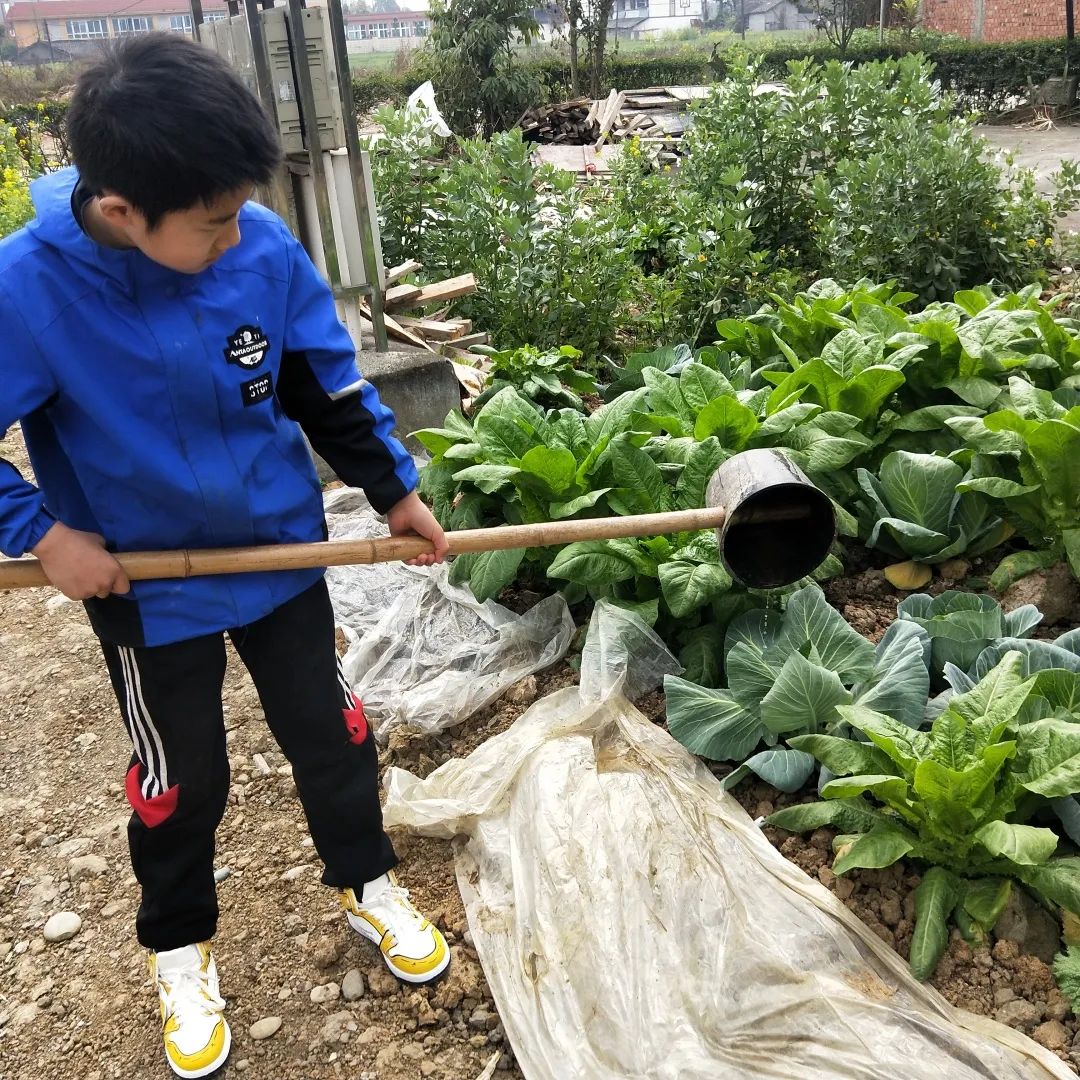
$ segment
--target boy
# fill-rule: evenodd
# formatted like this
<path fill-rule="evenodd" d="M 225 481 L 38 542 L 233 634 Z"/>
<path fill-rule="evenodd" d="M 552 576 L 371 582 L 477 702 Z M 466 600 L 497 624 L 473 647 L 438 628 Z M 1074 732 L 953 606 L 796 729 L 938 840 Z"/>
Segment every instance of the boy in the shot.
<path fill-rule="evenodd" d="M 280 219 L 248 199 L 280 164 L 276 133 L 257 101 L 217 55 L 181 36 L 160 34 L 130 39 L 81 76 L 67 117 L 74 167 L 35 182 L 36 221 L 0 244 L 0 433 L 20 419 L 39 487 L 0 461 L 0 548 L 10 558 L 33 552 L 58 590 L 85 602 L 134 748 L 127 779 L 130 854 L 143 894 L 136 927 L 159 992 L 166 1059 L 180 1077 L 205 1077 L 225 1062 L 231 1040 L 210 947 L 218 913 L 213 876 L 214 834 L 226 806 L 229 778 L 221 699 L 227 632 L 254 681 L 270 728 L 289 761 L 316 848 L 353 928 L 379 945 L 389 969 L 405 982 L 424 983 L 440 975 L 450 961 L 445 939 L 413 907 L 390 873 L 397 859 L 382 828 L 375 743 L 337 662 L 332 613 L 321 569 L 129 583 L 112 551 L 282 543 L 325 539 L 320 490 L 300 429 L 347 483 L 363 487 L 396 535 L 415 532 L 432 540 L 436 551 L 417 562 L 441 561 L 447 547 L 443 532 L 415 492 L 416 470 L 392 435 L 393 417 L 356 370 L 353 344 L 337 318 L 333 296 Z"/>

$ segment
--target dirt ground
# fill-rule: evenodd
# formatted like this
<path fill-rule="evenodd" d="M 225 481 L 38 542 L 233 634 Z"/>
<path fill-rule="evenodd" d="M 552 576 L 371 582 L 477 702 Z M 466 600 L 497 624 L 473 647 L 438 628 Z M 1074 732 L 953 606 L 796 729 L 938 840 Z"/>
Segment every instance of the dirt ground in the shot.
<path fill-rule="evenodd" d="M 125 830 L 129 814 L 121 784 L 131 752 L 94 639 L 80 605 L 65 602 L 52 590 L 0 593 L 0 864 L 0 1080 L 155 1080 L 169 1076 L 161 1050 L 156 1000 L 134 932 L 137 888 L 128 863 Z M 266 729 L 252 685 L 232 655 L 224 689 L 232 783 L 231 801 L 217 839 L 222 917 L 215 948 L 234 1039 L 230 1063 L 217 1075 L 257 1080 L 474 1080 L 491 1064 L 497 1077 L 520 1077 L 471 943 L 447 842 L 395 834 L 402 880 L 450 941 L 454 958 L 448 977 L 431 989 L 404 988 L 386 971 L 375 949 L 350 931 L 330 890 L 324 888 L 287 764 Z M 1003 1021 L 1031 1035 L 1075 1068 L 1080 1061 L 1080 1026 L 1054 985 L 1047 962 L 1057 947 L 1057 924 L 1044 929 L 1038 958 L 1004 939 L 975 951 L 955 935 L 933 982 L 951 1003 Z M 784 855 L 825 884 L 902 956 L 909 947 L 917 872 L 905 865 L 838 878 L 831 872 L 830 832 L 795 837 L 770 828 L 766 834 Z M 431 738 L 395 731 L 381 759 L 422 776 L 505 729 L 537 698 L 576 681 L 567 662 L 516 684 L 506 696 L 450 732 Z M 825 585 L 828 597 L 860 632 L 876 641 L 894 616 L 898 596 L 875 568 L 871 552 L 853 556 L 846 576 Z M 733 792 L 755 818 L 809 794 L 786 796 L 748 780 Z M 62 910 L 79 915 L 82 929 L 66 942 L 47 944 L 42 931 L 49 917 Z M 20 439 L 14 433 L 0 443 L 0 454 L 30 474 Z M 1080 598 L 1066 597 L 1051 636 L 1080 620 Z M 658 691 L 637 704 L 652 721 L 664 724 L 664 696 Z M 249 1031 L 256 1020 L 281 1018 L 276 1034 L 259 1041 Z M 1045 608 L 1062 590 L 1048 583 L 1045 595 L 1025 597 Z M 957 576 L 984 575 L 986 566 L 957 563 Z"/>
<path fill-rule="evenodd" d="M 128 860 L 125 829 L 129 811 L 121 786 L 131 752 L 97 646 L 80 604 L 66 603 L 52 590 L 0 593 L 0 939 L 0 1080 L 153 1080 L 170 1076 L 161 1049 L 156 1000 L 133 929 L 138 893 Z M 313 850 L 285 760 L 268 733 L 252 685 L 232 655 L 224 692 L 233 784 L 229 807 L 218 835 L 217 866 L 229 872 L 218 888 L 222 914 L 215 950 L 234 1040 L 229 1066 L 217 1075 L 273 1080 L 284 1078 L 378 1080 L 419 1077 L 472 1080 L 494 1056 L 497 1076 L 519 1077 L 473 949 L 454 877 L 450 845 L 434 840 L 395 836 L 402 878 L 418 904 L 445 932 L 454 952 L 450 974 L 433 989 L 404 989 L 386 970 L 376 949 L 350 931 L 331 891 L 320 884 Z M 559 668 L 526 686 L 516 703 L 497 704 L 420 754 L 406 736 L 394 741 L 383 760 L 427 772 L 449 755 L 463 754 L 514 719 L 536 695 L 573 677 Z M 69 942 L 47 944 L 42 933 L 47 918 L 63 910 L 81 916 L 82 928 Z M 0 453 L 29 474 L 21 442 L 14 433 L 0 444 Z M 254 1021 L 280 1016 L 281 1028 L 264 1042 L 249 1036 Z M 361 975 L 362 997 L 346 1002 L 340 994 L 345 975 L 356 969 Z"/>

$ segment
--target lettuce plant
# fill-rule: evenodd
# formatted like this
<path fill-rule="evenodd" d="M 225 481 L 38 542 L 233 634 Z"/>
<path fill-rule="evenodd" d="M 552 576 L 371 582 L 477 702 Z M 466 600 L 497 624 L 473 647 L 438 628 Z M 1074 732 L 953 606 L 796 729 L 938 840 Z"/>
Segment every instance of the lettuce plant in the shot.
<path fill-rule="evenodd" d="M 509 386 L 518 389 L 523 395 L 539 405 L 556 408 L 565 407 L 585 412 L 582 395 L 597 394 L 597 387 L 594 376 L 576 366 L 583 357 L 581 351 L 568 345 L 543 352 L 530 346 L 499 351 L 486 346 L 474 346 L 473 351 L 490 358 L 491 368 L 484 391 L 474 402 L 473 409 L 479 409 L 499 391 Z"/>
<path fill-rule="evenodd" d="M 1011 580 L 1067 557 L 1074 574 L 1080 576 L 1080 427 L 1080 410 L 1075 389 L 1063 388 L 1052 394 L 1014 376 L 1009 382 L 1010 408 L 991 413 L 982 419 L 958 418 L 948 421 L 974 452 L 971 475 L 960 484 L 960 491 L 980 494 L 998 504 L 1009 521 L 1028 539 L 1034 550 L 1006 558 L 991 583 L 1002 590 Z"/>
<path fill-rule="evenodd" d="M 930 978 L 947 943 L 950 918 L 969 939 L 980 940 L 993 928 L 1015 882 L 1026 886 L 1044 900 L 1080 915 L 1080 856 L 1053 858 L 1059 841 L 1053 830 L 1026 824 L 1047 800 L 1080 792 L 1080 725 L 1053 718 L 1022 724 L 1020 716 L 1036 681 L 1024 678 L 1021 656 L 1009 652 L 972 690 L 952 698 L 929 732 L 915 731 L 894 719 L 860 705 L 840 706 L 841 718 L 862 738 L 810 733 L 790 740 L 791 746 L 814 757 L 838 777 L 822 787 L 823 801 L 785 808 L 767 818 L 770 824 L 799 833 L 831 824 L 843 833 L 833 868 L 838 875 L 857 868 L 881 868 L 906 857 L 929 864 L 915 895 L 916 917 L 909 962 L 917 979 Z"/>
<path fill-rule="evenodd" d="M 951 590 L 934 597 L 923 593 L 908 595 L 897 607 L 898 618 L 915 622 L 926 631 L 931 644 L 930 665 L 932 680 L 941 685 L 947 664 L 966 672 L 973 667 L 984 649 L 1004 638 L 1018 639 L 1028 638 L 1041 621 L 1043 614 L 1033 605 L 1025 605 L 1007 613 L 989 596 Z"/>
<path fill-rule="evenodd" d="M 860 522 L 867 544 L 897 557 L 905 557 L 919 564 L 934 564 L 963 555 L 975 556 L 991 549 L 1006 539 L 1009 530 L 1000 519 L 992 515 L 984 499 L 957 491 L 965 476 L 963 468 L 951 460 L 933 455 L 897 451 L 885 457 L 877 476 L 864 469 L 858 469 Z"/>
<path fill-rule="evenodd" d="M 930 647 L 924 631 L 912 621 L 895 621 L 876 647 L 856 632 L 828 602 L 818 586 L 807 586 L 792 594 L 782 616 L 757 609 L 731 621 L 724 640 L 723 665 L 728 686 L 712 690 L 670 675 L 665 682 L 668 724 L 671 734 L 688 749 L 706 758 L 743 762 L 725 781 L 730 787 L 751 771 L 782 791 L 797 791 L 814 770 L 814 758 L 796 745 L 795 737 L 806 734 L 843 731 L 844 718 L 837 707 L 854 703 L 884 712 L 902 726 L 916 727 L 922 720 L 929 689 L 929 678 L 924 657 Z M 752 753 L 763 743 L 766 749 Z"/>

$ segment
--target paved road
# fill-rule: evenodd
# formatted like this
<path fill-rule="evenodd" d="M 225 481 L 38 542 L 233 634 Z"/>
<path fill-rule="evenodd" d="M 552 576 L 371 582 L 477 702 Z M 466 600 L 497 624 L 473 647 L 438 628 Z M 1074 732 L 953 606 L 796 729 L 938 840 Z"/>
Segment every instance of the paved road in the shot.
<path fill-rule="evenodd" d="M 1019 129 L 1013 127 L 982 125 L 976 129 L 993 145 L 1014 153 L 1016 165 L 1033 168 L 1038 173 L 1040 190 L 1047 191 L 1053 189 L 1049 178 L 1059 167 L 1062 159 L 1070 158 L 1080 161 L 1080 126 L 1065 126 L 1046 131 Z M 1063 219 L 1061 229 L 1080 231 L 1080 210 Z"/>

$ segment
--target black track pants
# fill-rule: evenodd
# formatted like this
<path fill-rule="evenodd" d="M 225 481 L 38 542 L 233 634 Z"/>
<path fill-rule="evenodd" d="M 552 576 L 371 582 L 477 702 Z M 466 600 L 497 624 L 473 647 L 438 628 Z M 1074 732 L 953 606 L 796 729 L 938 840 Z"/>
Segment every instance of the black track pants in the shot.
<path fill-rule="evenodd" d="M 135 750 L 127 776 L 127 796 L 135 812 L 128 827 L 132 865 L 143 892 L 137 922 L 138 940 L 147 948 L 163 951 L 210 939 L 215 933 L 218 911 L 213 870 L 215 830 L 225 811 L 230 782 L 221 696 L 226 663 L 224 635 L 213 634 L 163 646 L 133 648 L 102 642 L 110 676 Z M 230 638 L 253 679 L 271 731 L 290 763 L 314 844 L 325 865 L 324 884 L 357 890 L 394 866 L 397 859 L 382 827 L 376 746 L 343 675 L 336 652 L 333 615 L 325 583 L 321 581 L 257 622 L 228 631 Z"/>

